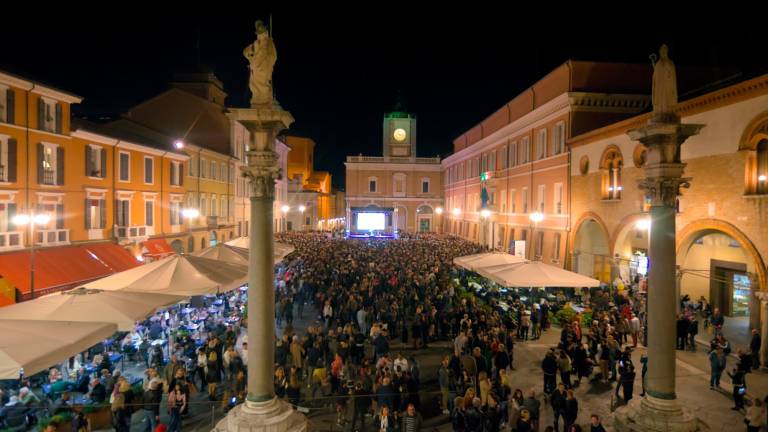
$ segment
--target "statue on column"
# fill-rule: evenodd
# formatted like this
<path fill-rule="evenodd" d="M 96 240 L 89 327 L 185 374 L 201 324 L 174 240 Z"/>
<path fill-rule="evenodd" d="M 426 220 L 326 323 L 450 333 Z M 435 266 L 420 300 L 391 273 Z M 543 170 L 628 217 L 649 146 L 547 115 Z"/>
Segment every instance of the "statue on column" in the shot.
<path fill-rule="evenodd" d="M 656 62 L 656 56 L 652 54 L 651 58 L 654 69 L 652 83 L 652 97 L 653 113 L 654 117 L 660 114 L 672 113 L 678 101 L 677 93 L 676 74 L 675 66 L 673 62 L 668 56 L 668 46 L 662 45 L 660 49 L 660 58 Z"/>
<path fill-rule="evenodd" d="M 243 54 L 248 59 L 250 72 L 249 85 L 252 96 L 251 101 L 251 106 L 269 104 L 273 103 L 272 75 L 277 56 L 275 46 L 266 26 L 260 20 L 255 23 L 257 40 L 245 48 Z"/>

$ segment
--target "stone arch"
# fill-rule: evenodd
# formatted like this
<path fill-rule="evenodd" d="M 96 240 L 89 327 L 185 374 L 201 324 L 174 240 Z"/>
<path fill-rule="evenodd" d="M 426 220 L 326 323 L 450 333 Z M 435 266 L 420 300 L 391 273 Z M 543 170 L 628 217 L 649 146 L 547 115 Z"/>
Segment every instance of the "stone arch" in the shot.
<path fill-rule="evenodd" d="M 611 276 L 610 236 L 603 220 L 596 214 L 592 212 L 585 212 L 579 219 L 571 232 L 569 239 L 572 253 L 569 267 L 574 271 L 609 283 Z"/>
<path fill-rule="evenodd" d="M 618 251 L 619 245 L 619 241 L 623 240 L 625 235 L 634 228 L 637 222 L 641 220 L 650 218 L 649 213 L 639 212 L 625 216 L 619 223 L 613 231 L 610 238 L 610 242 L 611 256 L 615 256 Z"/>
<path fill-rule="evenodd" d="M 768 111 L 764 111 L 751 120 L 744 130 L 739 142 L 739 150 L 756 150 L 757 144 L 761 141 L 768 138 Z"/>
<path fill-rule="evenodd" d="M 178 239 L 171 241 L 170 245 L 176 253 L 183 253 L 183 246 L 182 241 Z"/>
<path fill-rule="evenodd" d="M 573 228 L 570 233 L 568 241 L 572 249 L 575 245 L 576 235 L 581 225 L 589 220 L 593 220 L 599 225 L 609 242 L 609 249 L 610 247 L 610 235 L 607 226 L 601 217 L 597 214 L 591 211 L 587 211 L 582 214 L 573 226 Z"/>
<path fill-rule="evenodd" d="M 764 194 L 768 193 L 768 155 L 768 111 L 765 111 L 754 118 L 743 131 L 739 144 L 739 151 L 745 151 L 745 189 L 744 193 L 747 195 Z"/>
<path fill-rule="evenodd" d="M 758 250 L 749 238 L 739 228 L 728 222 L 716 219 L 700 219 L 690 223 L 678 231 L 677 236 L 676 255 L 679 261 L 685 254 L 697 238 L 707 234 L 720 233 L 726 234 L 738 242 L 755 264 L 755 270 L 757 275 L 760 291 L 768 291 L 768 280 L 765 263 Z"/>

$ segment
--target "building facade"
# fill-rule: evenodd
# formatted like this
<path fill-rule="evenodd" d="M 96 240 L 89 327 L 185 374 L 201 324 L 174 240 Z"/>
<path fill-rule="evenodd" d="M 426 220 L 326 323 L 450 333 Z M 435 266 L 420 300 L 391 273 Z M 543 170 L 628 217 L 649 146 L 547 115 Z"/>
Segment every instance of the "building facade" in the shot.
<path fill-rule="evenodd" d="M 568 137 L 643 111 L 651 100 L 642 92 L 647 91 L 649 75 L 648 69 L 633 65 L 569 61 L 556 69 L 490 116 L 454 141 L 454 153 L 442 161 L 446 207 L 443 230 L 497 249 L 513 251 L 530 259 L 537 259 L 563 267 L 570 224 L 570 210 L 568 199 L 571 188 L 569 177 L 569 155 L 565 143 Z"/>
<path fill-rule="evenodd" d="M 290 150 L 287 159 L 287 202 L 280 210 L 286 221 L 285 230 L 290 231 L 302 231 L 323 229 L 321 222 L 332 219 L 334 202 L 332 192 L 332 179 L 331 174 L 325 171 L 315 171 L 314 166 L 314 156 L 315 142 L 309 138 L 286 135 L 279 137 Z"/>
<path fill-rule="evenodd" d="M 364 230 L 358 223 L 358 214 L 367 212 L 386 213 L 385 231 L 393 233 L 398 231 L 419 232 L 436 232 L 441 224 L 443 200 L 443 182 L 439 157 L 417 157 L 416 116 L 402 111 L 395 111 L 385 115 L 383 123 L 383 156 L 346 156 L 346 188 L 345 193 L 347 230 L 354 232 Z"/>
<path fill-rule="evenodd" d="M 682 101 L 676 110 L 683 122 L 705 125 L 700 134 L 689 138 L 681 148 L 681 158 L 686 165 L 684 175 L 691 178 L 690 187 L 683 189 L 678 201 L 677 226 L 677 260 L 680 293 L 695 301 L 703 297 L 728 316 L 741 320 L 743 329 L 748 335 L 749 327 L 760 328 L 761 304 L 755 293 L 767 290 L 766 263 L 768 256 L 768 186 L 768 74 Z M 644 147 L 628 137 L 627 132 L 646 123 L 650 114 L 643 114 L 572 138 L 568 143 L 571 150 L 571 210 L 572 228 L 569 241 L 570 265 L 576 271 L 608 282 L 619 276 L 627 279 L 644 274 L 649 264 L 647 260 L 649 218 L 644 193 L 638 186 L 646 160 Z"/>

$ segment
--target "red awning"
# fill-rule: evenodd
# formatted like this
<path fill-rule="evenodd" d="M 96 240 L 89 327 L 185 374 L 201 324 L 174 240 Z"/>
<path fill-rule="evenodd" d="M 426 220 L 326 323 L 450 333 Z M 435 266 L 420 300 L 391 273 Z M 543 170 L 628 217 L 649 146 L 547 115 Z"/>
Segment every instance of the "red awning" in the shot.
<path fill-rule="evenodd" d="M 95 255 L 113 273 L 121 272 L 135 267 L 141 264 L 127 249 L 119 245 L 112 243 L 93 243 L 83 245 L 84 248 Z"/>
<path fill-rule="evenodd" d="M 35 249 L 35 297 L 56 291 L 64 290 L 123 270 L 139 264 L 135 260 L 131 261 L 121 258 L 118 265 L 119 249 L 124 249 L 117 245 L 110 243 L 82 245 Z M 30 293 L 31 259 L 31 253 L 29 249 L 0 255 L 0 275 L 9 281 L 24 294 Z"/>
<path fill-rule="evenodd" d="M 165 239 L 149 239 L 143 242 L 143 246 L 146 250 L 145 256 L 154 257 L 162 257 L 170 255 L 177 253 L 166 241 Z"/>

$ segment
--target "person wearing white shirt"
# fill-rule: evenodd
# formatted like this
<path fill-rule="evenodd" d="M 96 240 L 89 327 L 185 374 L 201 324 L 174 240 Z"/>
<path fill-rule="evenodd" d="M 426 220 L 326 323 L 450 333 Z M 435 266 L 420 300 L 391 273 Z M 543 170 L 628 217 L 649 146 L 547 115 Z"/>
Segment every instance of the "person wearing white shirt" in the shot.
<path fill-rule="evenodd" d="M 402 353 L 398 353 L 397 358 L 394 360 L 393 365 L 395 370 L 397 371 L 399 367 L 400 372 L 404 372 L 409 371 L 408 366 L 408 360 L 403 357 Z"/>

